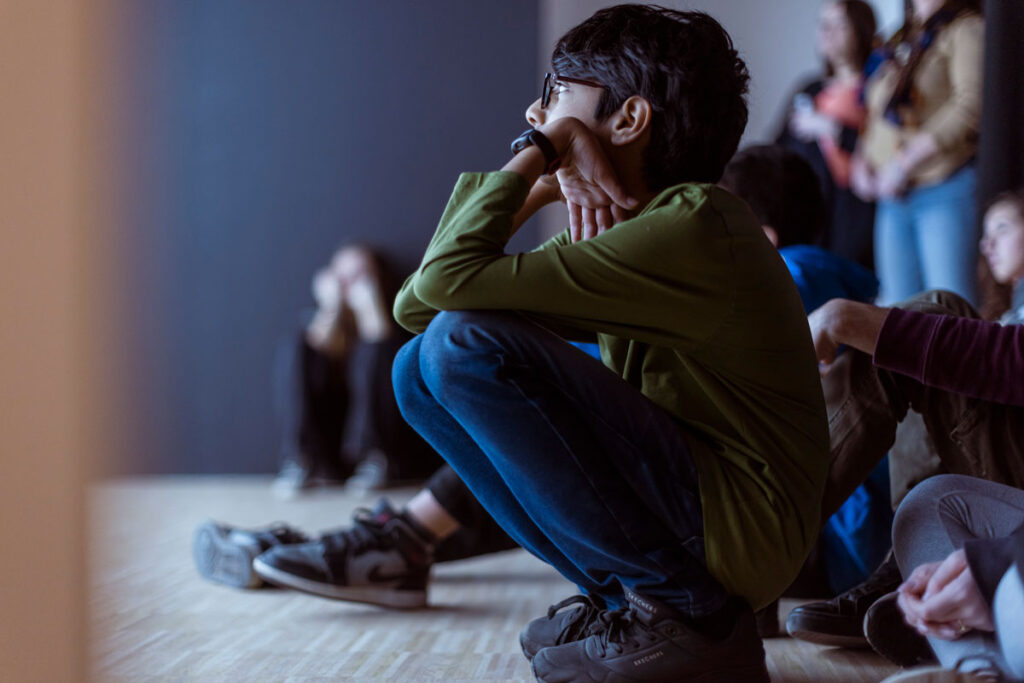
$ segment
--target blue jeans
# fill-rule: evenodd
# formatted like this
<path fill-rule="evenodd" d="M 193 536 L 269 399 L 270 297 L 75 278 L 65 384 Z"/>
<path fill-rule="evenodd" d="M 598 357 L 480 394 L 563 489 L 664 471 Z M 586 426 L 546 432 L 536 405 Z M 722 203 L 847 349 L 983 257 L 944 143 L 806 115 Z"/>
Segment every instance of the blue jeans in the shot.
<path fill-rule="evenodd" d="M 723 607 L 727 593 L 706 570 L 701 507 L 697 476 L 684 431 L 678 422 L 605 366 L 517 312 L 440 312 L 425 332 L 403 346 L 392 367 L 396 396 L 405 419 L 444 457 L 484 507 L 517 543 L 548 563 L 587 594 L 601 596 L 612 608 L 623 605 L 623 586 L 663 602 L 691 616 L 704 616 Z"/>
<path fill-rule="evenodd" d="M 887 305 L 907 299 L 921 291 L 938 289 L 952 291 L 976 306 L 976 280 L 978 255 L 975 198 L 976 170 L 969 165 L 956 172 L 943 182 L 914 189 L 903 198 L 878 201 L 875 223 L 875 264 L 881 287 L 880 302 Z"/>

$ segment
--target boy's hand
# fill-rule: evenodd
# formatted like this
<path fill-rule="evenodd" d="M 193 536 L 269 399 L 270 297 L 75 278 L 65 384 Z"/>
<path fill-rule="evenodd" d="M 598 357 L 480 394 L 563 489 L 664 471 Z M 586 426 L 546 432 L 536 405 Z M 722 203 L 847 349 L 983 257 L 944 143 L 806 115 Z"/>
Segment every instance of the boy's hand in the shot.
<path fill-rule="evenodd" d="M 573 242 L 593 237 L 628 217 L 639 203 L 629 196 L 607 158 L 597 138 L 587 126 L 577 119 L 569 117 L 559 119 L 537 128 L 549 138 L 562 158 L 562 164 L 556 176 L 569 210 L 571 238 Z"/>

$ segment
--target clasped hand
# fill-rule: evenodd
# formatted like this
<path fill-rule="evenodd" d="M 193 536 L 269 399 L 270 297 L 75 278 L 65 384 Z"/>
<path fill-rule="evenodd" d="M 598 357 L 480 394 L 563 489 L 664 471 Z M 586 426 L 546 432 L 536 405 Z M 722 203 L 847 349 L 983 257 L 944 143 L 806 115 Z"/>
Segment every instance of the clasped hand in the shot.
<path fill-rule="evenodd" d="M 968 564 L 964 550 L 960 549 L 952 553 L 943 561 L 925 564 L 917 567 L 899 588 L 898 603 L 908 624 L 916 629 L 923 635 L 949 640 L 955 639 L 972 629 L 988 631 L 994 630 L 991 612 L 980 592 Z"/>

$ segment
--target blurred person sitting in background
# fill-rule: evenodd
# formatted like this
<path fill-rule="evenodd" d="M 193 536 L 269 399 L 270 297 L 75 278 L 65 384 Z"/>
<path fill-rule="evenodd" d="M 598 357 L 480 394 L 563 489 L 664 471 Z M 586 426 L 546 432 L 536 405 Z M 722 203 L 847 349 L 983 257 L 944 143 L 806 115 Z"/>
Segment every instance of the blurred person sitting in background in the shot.
<path fill-rule="evenodd" d="M 359 490 L 375 489 L 405 481 L 423 480 L 440 464 L 441 460 L 400 417 L 390 379 L 391 364 L 398 350 L 410 336 L 394 323 L 390 310 L 399 282 L 382 254 L 364 245 L 348 245 L 337 250 L 327 266 L 315 273 L 311 289 L 318 308 L 303 315 L 303 325 L 295 338 L 282 345 L 276 364 L 277 403 L 283 426 L 282 466 L 272 490 L 284 499 L 317 484 L 347 481 L 347 486 Z"/>
<path fill-rule="evenodd" d="M 870 6 L 862 0 L 836 0 L 822 5 L 817 34 L 817 49 L 824 63 L 824 74 L 803 86 L 793 98 L 777 142 L 797 152 L 811 164 L 817 175 L 828 210 L 828 220 L 820 244 L 831 251 L 871 269 L 874 261 L 873 246 L 874 203 L 859 198 L 850 191 L 850 173 L 851 157 L 866 118 L 862 92 L 865 68 L 874 47 L 877 22 Z"/>

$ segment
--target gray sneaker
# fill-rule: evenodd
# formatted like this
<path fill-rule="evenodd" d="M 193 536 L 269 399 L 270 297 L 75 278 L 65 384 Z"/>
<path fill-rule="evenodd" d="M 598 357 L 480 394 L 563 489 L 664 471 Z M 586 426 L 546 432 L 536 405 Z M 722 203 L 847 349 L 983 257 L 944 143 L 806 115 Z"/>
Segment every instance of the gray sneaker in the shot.
<path fill-rule="evenodd" d="M 307 542 L 309 538 L 300 531 L 280 523 L 258 529 L 243 529 L 212 521 L 206 521 L 197 527 L 193 539 L 193 557 L 198 573 L 209 581 L 240 588 L 259 588 L 265 583 L 253 570 L 252 566 L 254 558 L 272 547 Z"/>
<path fill-rule="evenodd" d="M 527 659 L 532 660 L 538 651 L 546 647 L 550 647 L 578 640 L 589 635 L 590 628 L 596 623 L 601 612 L 605 611 L 604 601 L 595 596 L 575 595 L 549 607 L 547 616 L 535 619 L 522 629 L 519 638 L 521 648 Z M 579 605 L 574 609 L 561 611 L 572 605 Z"/>
<path fill-rule="evenodd" d="M 257 557 L 252 564 L 255 572 L 266 581 L 279 586 L 298 590 L 322 597 L 399 608 L 413 608 L 426 606 L 429 574 L 433 559 L 433 546 L 400 513 L 396 513 L 382 500 L 375 511 L 361 509 L 356 512 L 351 527 L 333 532 L 325 532 L 317 542 L 275 547 Z"/>
<path fill-rule="evenodd" d="M 628 610 L 602 613 L 599 618 L 603 625 L 594 629 L 595 633 L 577 641 L 540 650 L 532 660 L 532 670 L 538 680 L 547 683 L 564 683 L 699 680 L 703 683 L 769 683 L 769 678 L 765 664 L 765 655 L 750 608 L 741 610 L 731 633 L 721 640 L 713 640 L 694 631 L 682 621 L 674 610 L 627 590 Z"/>

